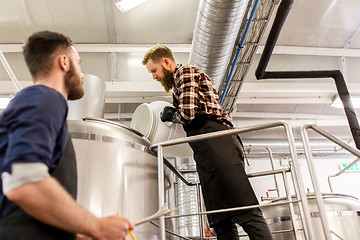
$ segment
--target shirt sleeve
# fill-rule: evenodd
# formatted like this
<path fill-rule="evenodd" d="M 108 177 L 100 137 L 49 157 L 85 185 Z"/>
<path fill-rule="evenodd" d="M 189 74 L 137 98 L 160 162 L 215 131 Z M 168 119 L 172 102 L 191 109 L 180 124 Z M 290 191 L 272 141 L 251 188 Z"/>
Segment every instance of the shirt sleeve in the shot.
<path fill-rule="evenodd" d="M 21 93 L 19 97 L 15 97 L 3 114 L 3 123 L 7 130 L 8 138 L 8 144 L 5 156 L 5 164 L 8 170 L 13 162 L 42 162 L 50 168 L 52 163 L 53 155 L 57 137 L 66 116 L 66 102 L 59 93 L 50 91 L 40 91 L 36 89 L 32 89 Z"/>
<path fill-rule="evenodd" d="M 10 174 L 7 172 L 3 172 L 1 176 L 2 182 L 2 190 L 4 194 L 14 189 L 27 184 L 42 181 L 50 176 L 46 165 L 37 161 L 36 163 L 16 163 L 12 164 L 12 173 Z"/>
<path fill-rule="evenodd" d="M 194 119 L 198 109 L 198 97 L 199 91 L 198 78 L 193 68 L 184 68 L 177 73 L 177 89 L 179 93 L 178 98 L 179 102 L 179 106 L 177 110 L 177 116 L 181 123 L 186 124 L 190 123 Z"/>

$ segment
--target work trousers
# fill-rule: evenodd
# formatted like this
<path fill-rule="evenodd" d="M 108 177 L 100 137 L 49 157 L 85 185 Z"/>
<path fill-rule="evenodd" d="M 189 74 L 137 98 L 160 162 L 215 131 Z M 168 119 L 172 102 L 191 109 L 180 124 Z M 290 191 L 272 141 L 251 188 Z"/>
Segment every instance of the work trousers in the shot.
<path fill-rule="evenodd" d="M 251 240 L 272 240 L 271 233 L 267 224 L 264 218 L 260 209 L 256 207 L 255 209 L 251 209 L 240 213 L 228 219 L 226 219 L 214 225 L 214 229 L 217 235 L 217 240 L 239 240 L 239 236 L 236 224 L 239 224 L 248 235 Z"/>

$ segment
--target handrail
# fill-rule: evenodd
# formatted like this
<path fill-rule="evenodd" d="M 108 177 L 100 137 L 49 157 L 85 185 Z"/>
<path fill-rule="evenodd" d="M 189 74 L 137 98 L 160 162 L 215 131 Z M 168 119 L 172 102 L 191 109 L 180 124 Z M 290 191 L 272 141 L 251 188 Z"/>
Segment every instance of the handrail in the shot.
<path fill-rule="evenodd" d="M 307 239 L 314 239 L 314 231 L 311 222 L 310 212 L 305 190 L 303 183 L 297 156 L 294 137 L 293 138 L 292 128 L 284 121 L 278 121 L 276 122 L 252 126 L 239 129 L 233 129 L 220 131 L 198 135 L 189 137 L 181 138 L 165 141 L 150 145 L 150 151 L 154 152 L 157 147 L 158 161 L 158 166 L 159 206 L 163 206 L 165 203 L 163 185 L 164 187 L 163 168 L 163 147 L 192 142 L 199 141 L 205 139 L 220 137 L 260 130 L 276 127 L 284 127 L 288 141 L 289 145 L 289 149 L 293 160 L 293 169 L 296 176 L 294 179 L 296 188 L 295 186 L 296 193 L 300 195 L 300 197 L 297 201 L 301 201 L 303 210 L 300 213 L 304 222 L 304 233 Z M 165 217 L 161 217 L 159 220 L 160 224 L 161 240 L 165 240 Z M 230 211 L 228 209 L 223 211 Z M 290 206 L 292 204 L 290 201 Z"/>
<path fill-rule="evenodd" d="M 360 158 L 358 158 L 349 164 L 344 168 L 338 172 L 339 173 L 333 174 L 328 176 L 328 180 L 330 191 L 333 192 L 333 190 L 332 186 L 331 181 L 330 181 L 332 177 L 336 177 L 341 175 L 342 174 L 347 170 L 357 163 L 358 162 L 360 161 Z"/>
<path fill-rule="evenodd" d="M 310 128 L 326 138 L 345 149 L 353 154 L 358 157 L 360 157 L 360 150 L 354 148 L 350 145 L 339 138 L 331 134 L 330 133 L 314 124 L 308 124 L 303 127 L 303 130 L 305 130 L 305 131 Z"/>
<path fill-rule="evenodd" d="M 304 145 L 305 153 L 312 182 L 314 189 L 315 196 L 316 200 L 319 210 L 320 217 L 324 233 L 326 239 L 331 239 L 331 232 L 325 211 L 324 202 L 321 193 L 320 187 L 318 181 L 317 176 L 313 162 L 310 144 L 309 138 L 307 132 L 310 128 L 331 141 L 337 144 L 358 157 L 360 157 L 360 151 L 352 147 L 348 144 L 342 140 L 331 134 L 325 130 L 313 124 L 304 125 L 301 131 L 302 140 Z"/>
<path fill-rule="evenodd" d="M 150 149 L 152 152 L 156 148 L 160 146 L 165 147 L 174 145 L 179 144 L 194 142 L 202 140 L 207 139 L 225 136 L 232 135 L 249 132 L 259 130 L 276 127 L 288 125 L 285 121 L 278 121 L 276 122 L 246 127 L 239 129 L 232 129 L 219 131 L 193 136 L 174 139 L 153 144 L 150 145 Z"/>
<path fill-rule="evenodd" d="M 249 151 L 255 148 L 265 148 L 268 152 L 271 165 L 273 171 L 274 169 L 275 171 L 274 163 L 273 152 L 271 148 L 267 146 L 261 147 L 253 146 L 249 146 L 247 149 Z M 280 197 L 279 187 L 276 176 L 274 174 L 274 177 L 275 189 L 277 193 L 277 197 Z M 243 148 L 245 149 L 247 148 Z"/>
<path fill-rule="evenodd" d="M 165 165 L 178 177 L 188 186 L 194 186 L 198 183 L 194 182 L 191 182 L 186 179 L 181 173 L 181 172 L 176 169 L 164 156 L 163 160 Z"/>
<path fill-rule="evenodd" d="M 218 213 L 228 212 L 233 211 L 246 210 L 262 207 L 260 208 L 266 207 L 270 207 L 279 205 L 283 205 L 291 203 L 297 203 L 301 201 L 299 200 L 292 200 L 288 201 L 284 201 L 276 203 L 271 203 L 254 205 L 241 207 L 229 208 L 217 210 L 205 211 L 201 212 L 184 214 L 180 215 L 175 215 L 165 216 L 166 219 L 177 218 L 190 216 L 203 215 Z"/>

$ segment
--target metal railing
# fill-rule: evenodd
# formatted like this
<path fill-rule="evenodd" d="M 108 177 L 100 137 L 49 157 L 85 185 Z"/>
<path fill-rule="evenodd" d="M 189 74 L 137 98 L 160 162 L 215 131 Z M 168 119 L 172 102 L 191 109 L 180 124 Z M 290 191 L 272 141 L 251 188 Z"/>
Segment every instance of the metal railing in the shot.
<path fill-rule="evenodd" d="M 278 127 L 283 127 L 288 141 L 290 154 L 293 160 L 292 165 L 290 169 L 284 169 L 248 174 L 248 177 L 256 177 L 277 174 L 282 174 L 286 193 L 287 201 L 279 203 L 273 203 L 241 207 L 194 213 L 166 217 L 167 218 L 173 218 L 224 212 L 242 210 L 260 207 L 266 207 L 285 204 L 289 204 L 290 211 L 293 228 L 289 230 L 286 230 L 273 232 L 273 234 L 278 233 L 293 231 L 296 239 L 298 239 L 298 231 L 303 230 L 306 239 L 314 239 L 314 231 L 312 226 L 308 202 L 300 170 L 292 129 L 285 121 L 280 121 L 271 123 L 247 127 L 239 129 L 234 129 L 215 132 L 188 137 L 170 140 L 150 145 L 150 150 L 154 152 L 157 148 L 158 166 L 158 176 L 159 198 L 159 208 L 165 204 L 164 193 L 164 164 L 163 147 L 198 141 L 206 139 L 244 133 Z M 291 172 L 294 184 L 295 192 L 297 199 L 293 200 L 290 193 L 289 184 L 285 176 L 285 172 Z M 303 225 L 303 229 L 298 229 L 296 228 L 295 220 L 294 203 L 298 204 Z M 165 240 L 165 216 L 159 218 L 160 238 L 161 240 Z M 203 239 L 203 235 L 201 234 L 201 239 Z"/>
<path fill-rule="evenodd" d="M 313 162 L 313 158 L 312 156 L 309 138 L 307 132 L 308 129 L 311 129 L 333 142 L 337 144 L 351 153 L 360 158 L 360 152 L 358 149 L 354 148 L 342 140 L 323 129 L 317 126 L 312 124 L 307 124 L 309 125 L 304 125 L 301 131 L 302 141 L 303 141 L 307 163 L 310 174 L 311 180 L 313 185 L 316 201 L 318 206 L 321 223 L 323 228 L 323 232 L 326 240 L 332 240 L 331 233 L 338 237 L 334 232 L 330 230 L 329 224 L 326 215 L 324 203 L 317 177 L 317 176 Z"/>
<path fill-rule="evenodd" d="M 331 181 L 331 178 L 340 176 L 342 174 L 345 172 L 358 162 L 360 161 L 360 158 L 358 158 L 352 162 L 345 167 L 341 170 L 338 173 L 334 174 L 328 176 L 328 182 L 331 193 L 333 193 L 333 189 Z"/>

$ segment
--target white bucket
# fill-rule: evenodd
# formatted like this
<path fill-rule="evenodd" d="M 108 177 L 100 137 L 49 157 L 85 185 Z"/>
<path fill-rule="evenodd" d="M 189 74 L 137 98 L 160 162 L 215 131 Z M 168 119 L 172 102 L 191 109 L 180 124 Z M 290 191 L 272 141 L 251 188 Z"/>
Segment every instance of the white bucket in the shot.
<path fill-rule="evenodd" d="M 135 111 L 132 118 L 130 127 L 142 133 L 153 144 L 172 139 L 186 137 L 186 134 L 181 124 L 177 124 L 170 122 L 162 122 L 160 118 L 162 112 L 165 106 L 172 106 L 171 104 L 165 101 L 156 101 L 149 103 L 144 103 L 138 106 Z M 166 147 L 163 148 L 165 156 L 184 157 L 189 157 L 193 155 L 193 151 L 187 143 L 178 145 Z"/>

